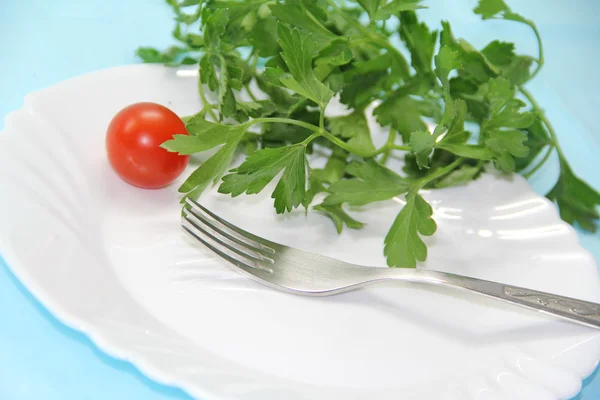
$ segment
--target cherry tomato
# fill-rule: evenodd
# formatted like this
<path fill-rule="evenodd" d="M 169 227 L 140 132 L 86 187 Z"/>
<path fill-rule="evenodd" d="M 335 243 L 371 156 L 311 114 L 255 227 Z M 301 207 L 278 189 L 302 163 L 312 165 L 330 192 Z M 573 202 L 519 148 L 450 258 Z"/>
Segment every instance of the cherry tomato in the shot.
<path fill-rule="evenodd" d="M 130 105 L 121 110 L 111 121 L 108 128 L 106 138 L 106 147 L 109 161 L 112 167 L 121 178 L 132 185 L 147 189 L 164 187 L 174 181 L 184 171 L 190 156 L 183 156 L 167 151 L 159 146 L 164 142 L 172 138 L 173 134 L 188 134 L 184 124 L 176 114 L 164 106 L 155 103 L 143 102 Z"/>

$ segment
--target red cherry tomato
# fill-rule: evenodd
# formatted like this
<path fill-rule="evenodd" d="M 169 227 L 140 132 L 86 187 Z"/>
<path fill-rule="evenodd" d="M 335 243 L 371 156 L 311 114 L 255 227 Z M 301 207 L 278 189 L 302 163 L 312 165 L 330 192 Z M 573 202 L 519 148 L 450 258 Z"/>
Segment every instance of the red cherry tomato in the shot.
<path fill-rule="evenodd" d="M 128 183 L 143 188 L 158 188 L 166 186 L 175 180 L 184 171 L 190 156 L 183 156 L 167 151 L 159 146 L 164 142 L 172 138 L 173 134 L 188 134 L 185 125 L 177 115 L 167 108 L 155 103 L 143 102 L 131 105 L 121 110 L 111 121 L 108 128 L 106 138 L 106 147 L 109 161 L 112 167 L 119 176 Z"/>

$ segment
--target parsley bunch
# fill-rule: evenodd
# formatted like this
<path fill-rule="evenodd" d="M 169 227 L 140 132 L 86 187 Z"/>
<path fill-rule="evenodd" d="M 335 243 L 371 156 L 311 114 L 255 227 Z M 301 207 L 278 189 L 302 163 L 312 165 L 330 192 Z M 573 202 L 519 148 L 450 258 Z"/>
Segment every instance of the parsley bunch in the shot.
<path fill-rule="evenodd" d="M 199 65 L 199 92 L 204 108 L 185 120 L 190 135 L 176 135 L 162 146 L 168 150 L 189 155 L 218 147 L 217 151 L 187 178 L 179 190 L 187 196 L 198 197 L 209 185 L 221 182 L 217 191 L 234 196 L 258 193 L 279 176 L 272 195 L 276 212 L 283 213 L 300 206 L 329 214 L 339 232 L 345 226 L 358 229 L 364 225 L 349 215 L 343 205 L 360 206 L 405 195 L 406 203 L 393 222 L 386 237 L 384 250 L 389 266 L 414 267 L 428 256 L 422 236 L 432 235 L 436 229 L 432 208 L 418 192 L 423 188 L 438 188 L 463 184 L 477 178 L 489 164 L 506 173 L 518 172 L 530 177 L 556 150 L 560 161 L 560 178 L 547 197 L 559 204 L 562 219 L 595 232 L 600 195 L 573 173 L 557 142 L 556 135 L 548 119 L 524 85 L 538 73 L 544 62 L 541 38 L 534 22 L 512 11 L 503 0 L 480 0 L 474 11 L 484 19 L 502 19 L 528 25 L 538 39 L 539 51 L 536 56 L 515 54 L 514 44 L 495 40 L 479 51 L 465 40 L 454 37 L 449 23 L 442 20 L 440 32 L 419 21 L 416 10 L 422 7 L 419 0 L 168 0 L 176 16 L 175 38 L 181 43 L 162 52 L 149 48 L 139 48 L 138 55 L 146 62 Z M 366 108 L 374 105 L 373 114 L 380 125 L 389 128 L 389 136 L 383 147 L 375 148 L 365 114 Z M 328 149 L 329 158 L 322 169 L 311 169 L 306 156 L 316 146 Z M 346 116 L 327 117 L 324 110 L 335 95 L 351 112 Z M 405 156 L 404 171 L 393 171 L 385 165 L 392 153 Z M 235 152 L 241 148 L 248 156 L 239 167 L 229 170 Z M 392 45 L 392 41 L 402 42 L 404 50 Z M 315 198 L 323 198 L 321 204 L 313 205 Z M 436 127 L 428 131 L 426 121 Z"/>

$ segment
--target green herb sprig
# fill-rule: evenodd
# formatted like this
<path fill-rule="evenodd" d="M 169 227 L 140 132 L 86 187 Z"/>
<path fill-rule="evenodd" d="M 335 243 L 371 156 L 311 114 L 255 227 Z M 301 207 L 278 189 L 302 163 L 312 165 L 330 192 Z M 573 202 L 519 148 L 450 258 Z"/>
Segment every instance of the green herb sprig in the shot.
<path fill-rule="evenodd" d="M 300 206 L 328 214 L 339 232 L 346 226 L 357 230 L 364 225 L 350 216 L 344 206 L 359 206 L 404 195 L 407 201 L 391 226 L 385 240 L 384 252 L 390 267 L 413 267 L 428 256 L 422 237 L 436 232 L 432 208 L 418 192 L 423 188 L 438 188 L 464 184 L 478 177 L 489 164 L 506 173 L 518 172 L 528 177 L 537 171 L 556 150 L 560 164 L 560 179 L 547 196 L 558 204 L 563 220 L 595 232 L 600 194 L 574 174 L 558 144 L 556 134 L 546 115 L 524 85 L 538 74 L 545 61 L 540 34 L 534 22 L 512 11 L 503 0 L 480 0 L 474 12 L 485 19 L 501 19 L 529 26 L 538 40 L 538 55 L 516 55 L 514 44 L 496 40 L 479 50 L 465 40 L 454 37 L 449 23 L 443 20 L 439 32 L 418 20 L 416 10 L 424 8 L 419 0 L 365 0 L 347 1 L 321 0 L 168 0 L 177 18 L 173 36 L 181 43 L 162 52 L 151 48 L 138 48 L 138 55 L 146 62 L 199 65 L 198 91 L 204 108 L 186 120 L 190 136 L 178 135 L 163 144 L 165 149 L 182 154 L 193 154 L 219 147 L 217 151 L 187 178 L 179 190 L 185 196 L 198 197 L 210 184 L 219 184 L 219 192 L 234 196 L 258 193 L 279 176 L 272 195 L 276 212 L 283 213 Z M 376 149 L 364 112 L 372 104 L 377 123 L 389 129 L 388 141 Z M 331 149 L 325 168 L 311 169 L 306 156 L 316 145 Z M 347 116 L 327 117 L 324 111 L 335 95 L 351 111 Z M 393 152 L 405 157 L 404 171 L 392 171 L 386 164 Z M 239 167 L 229 170 L 235 151 L 242 149 L 248 156 Z M 405 52 L 391 44 L 396 36 L 402 42 Z M 211 104 L 205 92 L 213 93 L 217 101 Z M 320 192 L 321 204 L 312 205 Z M 427 122 L 436 126 L 429 132 Z"/>

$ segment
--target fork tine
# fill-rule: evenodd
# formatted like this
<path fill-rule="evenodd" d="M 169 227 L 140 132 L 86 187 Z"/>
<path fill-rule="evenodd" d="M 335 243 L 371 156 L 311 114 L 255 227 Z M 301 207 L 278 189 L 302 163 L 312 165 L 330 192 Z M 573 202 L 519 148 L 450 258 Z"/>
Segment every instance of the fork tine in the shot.
<path fill-rule="evenodd" d="M 248 249 L 254 253 L 258 253 L 260 258 L 264 256 L 262 252 L 264 246 L 254 242 L 249 239 L 245 240 L 241 240 L 238 235 L 231 234 L 226 227 L 222 227 L 220 223 L 209 217 L 207 218 L 198 208 L 184 208 L 184 212 L 190 214 L 200 223 L 209 227 L 213 231 L 224 237 L 230 241 L 244 248 Z"/>
<path fill-rule="evenodd" d="M 238 246 L 235 245 L 239 242 L 232 242 L 228 240 L 227 236 L 217 229 L 209 225 L 203 220 L 199 218 L 190 210 L 184 209 L 185 219 L 206 236 L 217 242 L 221 245 L 243 257 L 245 257 L 255 262 L 268 261 L 272 263 L 273 260 L 265 256 L 255 249 L 254 248 L 250 248 L 244 243 L 240 241 Z M 208 232 L 206 228 L 207 224 L 209 230 L 211 230 L 215 233 Z"/>
<path fill-rule="evenodd" d="M 259 269 L 269 271 L 269 269 L 253 263 L 251 260 L 241 258 L 237 258 L 223 249 L 221 249 L 203 238 L 199 230 L 187 219 L 183 217 L 182 224 L 182 228 L 212 251 L 224 259 L 247 272 L 252 274 L 251 269 Z"/>
<path fill-rule="evenodd" d="M 249 240 L 253 241 L 256 247 L 259 247 L 274 253 L 275 251 L 274 247 L 278 246 L 277 244 L 257 236 L 238 227 L 232 224 L 213 213 L 194 200 L 187 198 L 186 203 L 194 210 L 199 211 L 207 215 L 217 222 L 223 225 L 238 238 L 243 241 Z"/>

